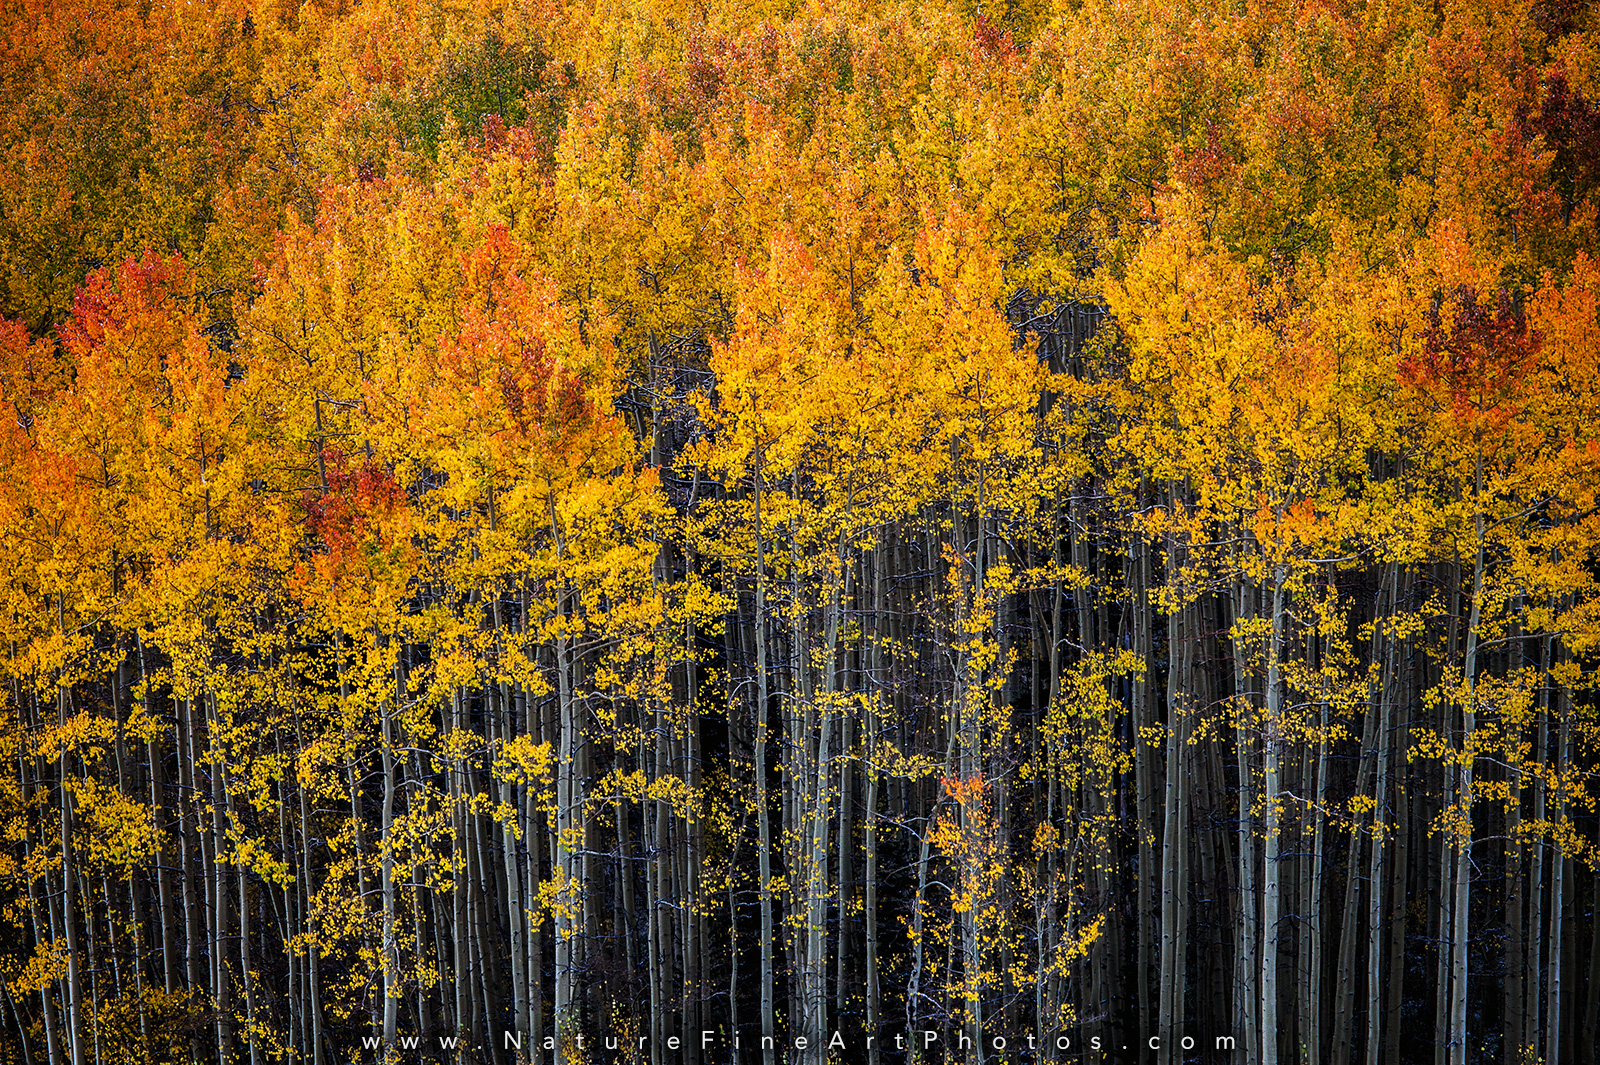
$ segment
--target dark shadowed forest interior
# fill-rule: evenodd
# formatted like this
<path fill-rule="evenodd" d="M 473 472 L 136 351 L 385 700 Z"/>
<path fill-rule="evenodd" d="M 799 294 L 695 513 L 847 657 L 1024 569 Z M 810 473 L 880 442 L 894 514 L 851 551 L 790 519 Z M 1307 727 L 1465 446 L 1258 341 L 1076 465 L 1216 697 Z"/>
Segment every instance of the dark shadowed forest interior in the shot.
<path fill-rule="evenodd" d="M 1578 0 L 772 0 L 139 0 L 3 0 L 0 27 L 0 1060 L 25 1065 L 452 1063 L 1371 1065 L 1580 1065 L 1600 1060 L 1600 220 L 1600 16 Z"/>

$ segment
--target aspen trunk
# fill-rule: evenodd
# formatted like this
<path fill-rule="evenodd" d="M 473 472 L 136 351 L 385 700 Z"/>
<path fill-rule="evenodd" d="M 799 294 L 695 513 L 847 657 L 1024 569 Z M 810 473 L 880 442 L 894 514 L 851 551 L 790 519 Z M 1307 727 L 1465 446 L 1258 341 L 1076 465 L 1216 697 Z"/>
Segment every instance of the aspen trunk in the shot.
<path fill-rule="evenodd" d="M 1189 776 L 1184 755 L 1187 747 L 1186 708 L 1186 647 L 1192 635 L 1186 622 L 1189 608 L 1178 603 L 1169 618 L 1165 810 L 1162 838 L 1162 892 L 1160 973 L 1160 1004 L 1156 1022 L 1162 1036 L 1158 1061 L 1174 1061 L 1175 1031 L 1183 1027 L 1186 947 L 1182 933 L 1182 912 L 1187 891 L 1186 858 L 1187 847 L 1186 822 Z M 1176 544 L 1169 540 L 1168 580 L 1176 591 L 1179 564 Z"/>
<path fill-rule="evenodd" d="M 1335 1065 L 1349 1065 L 1353 1056 L 1353 1039 L 1358 1026 L 1355 1020 L 1358 953 L 1357 942 L 1361 937 L 1359 915 L 1363 912 L 1360 905 L 1362 874 L 1365 866 L 1360 857 L 1365 834 L 1356 829 L 1350 836 L 1343 908 L 1340 928 L 1339 949 L 1330 1044 L 1330 1061 Z M 1377 715 L 1368 713 L 1363 727 L 1360 764 L 1357 774 L 1355 794 L 1366 794 L 1374 773 L 1378 740 L 1376 733 Z"/>
<path fill-rule="evenodd" d="M 845 577 L 845 549 L 842 541 L 835 556 L 836 567 L 829 592 L 825 625 L 827 663 L 824 673 L 824 689 L 820 705 L 816 759 L 814 766 L 814 802 L 811 818 L 807 881 L 809 904 L 806 956 L 804 1034 L 809 1037 L 810 1051 L 807 1057 L 821 1065 L 827 1058 L 826 1042 L 827 914 L 833 891 L 829 874 L 829 822 L 832 812 L 831 788 L 835 707 L 838 686 L 837 669 L 840 618 Z"/>
<path fill-rule="evenodd" d="M 53 981 L 39 986 L 40 1005 L 43 1018 L 46 1056 L 51 1065 L 61 1060 Z M 35 951 L 54 938 L 53 929 L 47 916 L 42 915 L 37 879 L 27 878 L 28 908 Z M 18 772 L 23 800 L 28 802 L 33 796 L 35 775 L 28 771 L 28 759 L 19 753 L 18 760 Z M 24 844 L 30 856 L 43 845 L 43 839 L 35 841 L 30 824 L 24 821 Z M 47 872 L 43 878 L 48 896 L 49 880 Z M 22 699 L 16 695 L 19 711 L 22 706 Z"/>
<path fill-rule="evenodd" d="M 1382 1019 L 1381 996 L 1383 986 L 1382 929 L 1386 843 L 1386 812 L 1389 789 L 1389 763 L 1391 699 L 1389 693 L 1390 679 L 1393 675 L 1392 639 L 1385 631 L 1388 616 L 1394 614 L 1399 565 L 1390 563 L 1383 582 L 1387 592 L 1387 606 L 1382 587 L 1379 594 L 1372 646 L 1373 666 L 1382 669 L 1376 682 L 1376 701 L 1369 700 L 1369 712 L 1377 710 L 1377 763 L 1368 878 L 1366 983 L 1367 989 L 1366 1065 L 1380 1065 Z"/>
<path fill-rule="evenodd" d="M 961 667 L 963 681 L 953 705 L 962 719 L 958 722 L 961 739 L 962 778 L 967 781 L 982 773 L 984 756 L 979 698 L 982 691 L 981 677 L 970 656 L 963 652 Z M 984 1019 L 979 981 L 976 974 L 982 967 L 975 909 L 969 906 L 960 915 L 962 938 L 962 973 L 967 985 L 966 1000 L 967 1019 L 972 1028 L 973 1060 L 977 1065 L 984 1065 L 985 1051 L 983 1036 Z M 979 476 L 973 562 L 974 577 L 970 601 L 962 606 L 969 613 L 985 614 L 987 543 L 988 528 L 984 496 L 984 479 Z M 962 831 L 969 834 L 974 831 L 963 809 L 960 814 Z"/>
<path fill-rule="evenodd" d="M 1502 991 L 1502 1032 L 1505 1065 L 1520 1065 L 1527 1034 L 1525 1011 L 1528 993 L 1525 975 L 1529 934 L 1524 913 L 1524 894 L 1527 888 L 1528 849 L 1521 839 L 1523 768 L 1520 764 L 1513 767 L 1507 816 L 1507 836 L 1505 866 L 1506 975 Z M 1540 717 L 1545 712 L 1548 699 L 1551 637 L 1541 640 L 1540 699 Z M 1532 982 L 1537 986 L 1538 978 L 1536 974 Z M 1537 748 L 1535 758 L 1543 754 Z"/>
<path fill-rule="evenodd" d="M 1583 1019 L 1580 1029 L 1583 1036 L 1578 1052 L 1581 1060 L 1595 1060 L 1600 1053 L 1600 913 L 1591 911 L 1591 937 L 1588 958 L 1587 992 Z M 1596 900 L 1600 908 L 1600 870 L 1595 870 L 1591 878 L 1591 898 Z"/>
<path fill-rule="evenodd" d="M 556 1046 L 555 1065 L 565 1065 L 570 1060 L 567 1049 L 569 1033 L 576 1020 L 573 1009 L 575 968 L 573 950 L 577 929 L 572 916 L 574 867 L 571 849 L 575 828 L 573 815 L 578 802 L 576 772 L 578 738 L 576 717 L 570 686 L 567 640 L 563 636 L 556 641 L 556 666 L 560 715 L 557 780 L 557 819 L 553 865 L 564 900 L 555 909 L 555 998 L 554 1015 Z"/>
<path fill-rule="evenodd" d="M 1157 868 L 1152 830 L 1155 824 L 1156 787 L 1152 748 L 1147 738 L 1156 722 L 1150 679 L 1155 669 L 1150 594 L 1153 582 L 1149 542 L 1138 536 L 1134 545 L 1138 557 L 1134 566 L 1135 585 L 1132 596 L 1135 612 L 1134 631 L 1135 651 L 1142 667 L 1132 679 L 1131 701 L 1134 725 L 1132 736 L 1134 754 L 1139 860 L 1135 895 L 1140 935 L 1135 953 L 1135 980 L 1141 1032 L 1155 1029 L 1150 982 L 1151 968 L 1159 947 L 1155 911 Z M 1059 632 L 1052 656 L 1058 655 Z M 1052 673 L 1059 674 L 1053 659 Z M 1144 1059 L 1147 1052 L 1141 1049 L 1139 1058 Z"/>
<path fill-rule="evenodd" d="M 544 952 L 543 919 L 530 917 L 526 966 L 531 1034 L 542 1040 L 545 1032 L 543 966 Z M 543 853 L 544 830 L 535 801 L 534 788 L 525 789 L 523 800 L 524 837 L 528 842 L 527 874 L 530 890 L 543 879 L 544 858 Z M 518 691 L 528 729 L 537 741 L 545 742 L 553 733 L 546 714 L 528 701 L 526 688 L 519 686 Z M 529 597 L 525 589 L 522 598 L 523 637 L 526 641 Z M 624 882 L 630 890 L 628 898 L 631 919 L 631 868 Z M 631 934 L 631 922 L 627 930 Z"/>
<path fill-rule="evenodd" d="M 1531 905 L 1528 921 L 1528 945 L 1525 966 L 1530 978 L 1525 989 L 1525 1005 L 1522 1014 L 1523 1027 L 1520 1037 L 1521 1044 L 1537 1048 L 1542 1039 L 1541 1004 L 1544 911 L 1543 900 L 1546 889 L 1544 870 L 1547 842 L 1541 839 L 1532 848 L 1527 888 Z M 1542 822 L 1547 814 L 1544 775 L 1549 758 L 1549 692 L 1550 680 L 1546 677 L 1538 718 L 1536 747 L 1539 771 L 1533 775 L 1533 815 L 1535 820 Z"/>
<path fill-rule="evenodd" d="M 380 707 L 383 784 L 381 855 L 381 891 L 382 983 L 383 1003 L 381 1040 L 386 1049 L 396 1044 L 398 1009 L 401 994 L 397 937 L 395 923 L 396 901 L 393 867 L 392 838 L 396 800 L 395 739 L 392 720 L 392 702 L 386 699 Z M 394 698 L 399 699 L 402 693 L 397 690 Z"/>
<path fill-rule="evenodd" d="M 1311 860 L 1309 898 L 1304 918 L 1307 928 L 1308 952 L 1304 966 L 1308 988 L 1308 1009 L 1303 1021 L 1307 1031 L 1306 1043 L 1306 1059 L 1314 1065 L 1322 1060 L 1323 1031 L 1322 1022 L 1324 974 L 1323 970 L 1325 838 L 1329 770 L 1328 734 L 1330 726 L 1328 703 L 1323 701 L 1320 708 L 1320 734 L 1317 748 L 1314 823 Z"/>
<path fill-rule="evenodd" d="M 22 1065 L 33 1065 L 33 1057 L 27 1022 L 19 1004 L 4 984 L 0 984 L 0 995 L 3 995 L 11 1011 L 13 1021 L 16 1026 L 22 1057 Z"/>
<path fill-rule="evenodd" d="M 754 755 L 755 801 L 757 807 L 761 962 L 759 978 L 760 1019 L 764 1065 L 776 1065 L 774 1017 L 774 930 L 772 888 L 772 838 L 766 764 L 769 727 L 769 708 L 768 645 L 764 534 L 761 523 L 762 479 L 761 455 L 758 448 L 754 474 L 754 530 L 756 561 L 755 623 L 757 698 Z"/>
<path fill-rule="evenodd" d="M 507 833 L 503 850 L 503 864 L 510 931 L 510 959 L 514 1001 L 513 1016 L 517 1032 L 537 1038 L 541 1035 L 530 1027 L 528 985 L 525 967 L 527 952 L 521 873 L 518 865 L 514 837 Z M 520 811 L 522 805 L 517 794 L 522 789 L 508 781 L 501 781 L 500 802 L 513 811 Z M 514 738 L 509 715 L 502 713 L 501 740 L 504 744 Z M 501 705 L 507 703 L 507 694 L 502 684 Z M 523 838 L 531 840 L 531 834 L 525 834 Z"/>
<path fill-rule="evenodd" d="M 700 1065 L 701 1051 L 699 1033 L 709 1025 L 709 1018 L 702 1017 L 702 1007 L 705 1001 L 704 983 L 710 981 L 711 973 L 704 917 L 705 903 L 701 896 L 700 857 L 706 854 L 705 818 L 696 816 L 683 826 L 679 856 L 683 875 L 683 898 L 688 908 L 685 915 L 686 933 L 685 1003 L 681 1028 L 686 1037 L 684 1059 L 688 1065 Z M 690 655 L 686 667 L 688 682 L 685 776 L 691 794 L 702 794 L 700 728 L 700 713 L 697 700 L 698 680 L 694 655 L 696 637 L 691 623 L 686 638 Z"/>
<path fill-rule="evenodd" d="M 1388 994 L 1385 1011 L 1387 1017 L 1383 1061 L 1388 1062 L 1399 1061 L 1401 1040 L 1401 1018 L 1405 989 L 1406 913 L 1407 907 L 1408 859 L 1412 827 L 1410 823 L 1410 807 L 1405 788 L 1397 785 L 1395 792 L 1397 835 L 1397 855 L 1392 867 L 1389 920 L 1391 931 L 1390 955 L 1388 970 Z M 1406 735 L 1406 723 L 1401 720 L 1398 735 Z"/>
<path fill-rule="evenodd" d="M 1483 589 L 1484 561 L 1484 518 L 1481 511 L 1476 520 L 1476 543 L 1471 604 L 1466 636 L 1466 647 L 1463 671 L 1465 692 L 1462 719 L 1458 795 L 1464 822 L 1457 835 L 1453 889 L 1453 911 L 1450 1042 L 1452 1049 L 1452 1065 L 1468 1065 L 1467 1000 L 1471 827 L 1475 726 L 1478 635 Z M 1478 492 L 1482 492 L 1482 463 L 1480 458 L 1478 472 Z"/>
<path fill-rule="evenodd" d="M 461 978 L 470 971 L 470 936 L 467 912 L 468 901 L 466 800 L 463 770 L 460 757 L 451 761 L 449 772 L 452 840 L 451 905 L 450 927 L 454 981 L 452 1020 L 457 1034 L 469 1040 L 473 1027 L 471 1001 L 471 980 Z M 461 695 L 458 688 L 452 697 L 450 729 L 461 728 Z"/>
<path fill-rule="evenodd" d="M 219 1053 L 225 1061 L 231 1058 L 233 1041 L 232 1002 L 232 981 L 227 962 L 228 952 L 226 946 L 232 924 L 231 898 L 223 855 L 226 845 L 226 831 L 223 818 L 226 804 L 225 756 L 220 744 L 220 730 L 214 694 L 207 692 L 205 698 L 212 765 L 211 777 L 212 839 L 210 856 L 212 865 L 211 901 L 213 910 L 211 949 L 214 1000 L 217 1008 L 216 1027 Z"/>
<path fill-rule="evenodd" d="M 1564 924 L 1568 859 L 1561 853 L 1557 853 L 1552 861 L 1547 983 L 1547 1016 L 1544 1049 L 1544 1065 L 1560 1065 L 1562 1058 L 1562 1008 L 1564 953 Z M 1571 760 L 1570 710 L 1563 699 L 1557 699 L 1560 724 L 1557 745 L 1557 780 Z M 1565 784 L 1557 786 L 1555 805 L 1555 820 L 1558 825 L 1564 823 L 1567 817 Z"/>
<path fill-rule="evenodd" d="M 323 1065 L 324 1057 L 323 1024 L 321 999 L 319 953 L 314 936 L 307 946 L 306 964 L 308 993 L 307 1002 L 311 1025 L 311 1049 L 312 1065 Z M 305 787 L 299 787 L 298 792 L 300 837 L 302 844 L 299 850 L 300 890 L 305 892 L 301 905 L 301 913 L 310 913 L 308 902 L 312 885 L 309 852 L 312 838 L 308 799 Z M 305 742 L 296 716 L 296 736 L 298 745 L 304 750 Z"/>
<path fill-rule="evenodd" d="M 1237 923 L 1239 931 L 1235 962 L 1234 990 L 1244 1055 L 1257 1061 L 1261 1056 L 1260 1001 L 1253 984 L 1259 967 L 1259 901 L 1256 886 L 1256 837 L 1252 829 L 1255 801 L 1254 772 L 1250 727 L 1254 706 L 1244 652 L 1236 638 L 1234 657 L 1236 710 L 1235 747 L 1239 780 L 1238 821 L 1239 898 Z M 1235 586 L 1235 622 L 1239 624 L 1252 618 L 1253 588 L 1241 579 Z"/>
<path fill-rule="evenodd" d="M 1438 848 L 1433 858 L 1438 864 L 1438 874 L 1430 878 L 1430 889 L 1437 891 L 1436 947 L 1434 995 L 1435 1033 L 1435 1065 L 1450 1065 L 1451 981 L 1453 951 L 1451 945 L 1455 925 L 1452 918 L 1455 848 L 1450 833 L 1439 833 Z M 1458 557 L 1450 568 L 1449 588 L 1450 600 L 1446 661 L 1454 662 L 1458 653 L 1461 591 L 1460 562 Z M 1442 764 L 1439 768 L 1440 810 L 1445 810 L 1454 804 L 1454 787 L 1459 777 Z M 1448 705 L 1439 707 L 1438 727 L 1442 735 L 1453 735 L 1453 711 Z"/>
<path fill-rule="evenodd" d="M 878 913 L 878 859 L 877 830 L 880 774 L 877 764 L 878 709 L 883 705 L 886 682 L 884 655 L 886 592 L 885 572 L 887 558 L 886 529 L 879 537 L 872 559 L 872 625 L 874 638 L 870 648 L 870 681 L 874 698 L 867 703 L 864 747 L 867 790 L 863 828 L 865 859 L 864 895 L 866 944 L 865 968 L 867 1032 L 881 1032 Z M 868 1049 L 868 1065 L 880 1065 L 881 1050 L 876 1039 Z"/>
<path fill-rule="evenodd" d="M 854 857 L 853 791 L 854 793 L 852 715 L 848 710 L 839 715 L 840 745 L 837 810 L 838 899 L 837 973 L 835 979 L 834 1016 L 842 1020 L 848 1008 L 852 969 L 852 921 L 850 914 L 854 907 L 855 887 L 853 879 Z"/>
<path fill-rule="evenodd" d="M 1282 713 L 1281 668 L 1284 567 L 1280 562 L 1274 567 L 1271 616 L 1266 660 L 1265 697 L 1266 716 L 1263 743 L 1263 798 L 1264 822 L 1262 947 L 1259 986 L 1261 1002 L 1262 1065 L 1277 1065 L 1279 1024 L 1277 984 L 1280 900 L 1280 835 L 1278 807 L 1281 793 L 1280 770 L 1280 753 L 1282 745 Z"/>
<path fill-rule="evenodd" d="M 1435 969 L 1435 1065 L 1452 1065 L 1450 1028 L 1452 999 L 1451 993 L 1454 923 L 1452 916 L 1454 904 L 1454 867 L 1457 848 L 1448 837 L 1442 835 L 1438 847 L 1439 874 L 1437 880 L 1440 901 L 1437 910 L 1437 953 Z M 1453 803 L 1453 784 L 1457 774 L 1444 770 L 1445 787 L 1440 805 L 1447 807 Z"/>
<path fill-rule="evenodd" d="M 84 1065 L 85 1055 L 83 1043 L 84 1027 L 75 895 L 77 877 L 73 857 L 72 828 L 72 799 L 67 787 L 70 770 L 69 756 L 64 748 L 60 757 L 60 780 L 62 791 L 60 802 L 60 834 L 62 865 L 62 900 L 61 904 L 63 936 L 67 951 L 67 1022 L 72 1065 Z M 63 725 L 66 717 L 66 691 L 62 687 L 61 697 Z"/>

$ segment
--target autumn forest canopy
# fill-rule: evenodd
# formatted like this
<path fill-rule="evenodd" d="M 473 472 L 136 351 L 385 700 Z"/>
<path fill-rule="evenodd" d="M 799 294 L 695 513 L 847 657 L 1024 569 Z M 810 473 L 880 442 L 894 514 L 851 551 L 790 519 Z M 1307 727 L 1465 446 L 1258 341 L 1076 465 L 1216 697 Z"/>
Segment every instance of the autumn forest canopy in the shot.
<path fill-rule="evenodd" d="M 781 1065 L 1184 1061 L 1266 1065 L 1576 1065 L 1600 1055 L 1600 17 L 1578 0 L 1107 0 L 738 2 L 475 0 L 4 0 L 0 32 L 0 1058 L 25 1065 L 402 1061 Z"/>

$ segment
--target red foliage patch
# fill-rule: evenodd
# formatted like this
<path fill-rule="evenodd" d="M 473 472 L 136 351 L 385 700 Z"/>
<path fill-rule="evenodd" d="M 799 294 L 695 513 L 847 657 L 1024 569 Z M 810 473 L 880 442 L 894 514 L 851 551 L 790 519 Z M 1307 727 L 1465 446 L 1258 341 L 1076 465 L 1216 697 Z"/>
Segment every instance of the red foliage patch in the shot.
<path fill-rule="evenodd" d="M 1486 415 L 1491 423 L 1503 422 L 1514 414 L 1512 401 L 1543 340 L 1537 330 L 1530 329 L 1525 315 L 1503 287 L 1492 303 L 1480 300 L 1474 288 L 1463 285 L 1431 309 L 1421 352 L 1402 361 L 1398 371 L 1403 385 L 1434 398 L 1461 418 Z"/>
<path fill-rule="evenodd" d="M 321 458 L 326 472 L 327 490 L 310 489 L 302 494 L 302 505 L 306 512 L 305 524 L 329 550 L 330 560 L 336 567 L 350 556 L 367 537 L 370 521 L 392 514 L 406 504 L 405 494 L 389 470 L 367 459 L 355 470 L 350 470 L 342 452 L 334 448 L 324 448 Z"/>

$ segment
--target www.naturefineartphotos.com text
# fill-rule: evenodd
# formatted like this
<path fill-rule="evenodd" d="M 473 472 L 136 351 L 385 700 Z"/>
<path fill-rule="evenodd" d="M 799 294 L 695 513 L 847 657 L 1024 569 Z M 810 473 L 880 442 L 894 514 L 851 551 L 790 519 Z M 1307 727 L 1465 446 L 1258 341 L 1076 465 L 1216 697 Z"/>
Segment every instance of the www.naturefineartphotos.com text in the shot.
<path fill-rule="evenodd" d="M 0 29 L 0 1061 L 25 1065 L 528 1065 L 825 1065 L 1089 1065 L 1579 1065 L 1600 1060 L 1600 10 L 1567 0 L 5 0 Z"/>
<path fill-rule="evenodd" d="M 1145 1037 L 1131 1036 L 1135 1045 L 1111 1045 L 1104 1034 L 1055 1033 L 1041 1041 L 1037 1032 L 975 1035 L 966 1031 L 940 1032 L 931 1029 L 875 1035 L 837 1031 L 809 1036 L 731 1036 L 724 1031 L 704 1030 L 696 1034 L 666 1036 L 662 1045 L 670 1060 L 677 1060 L 687 1045 L 695 1042 L 699 1051 L 712 1060 L 739 1060 L 745 1052 L 807 1051 L 820 1048 L 833 1059 L 860 1060 L 875 1048 L 919 1055 L 921 1060 L 932 1060 L 950 1053 L 969 1054 L 982 1050 L 1001 1056 L 1008 1050 L 1027 1051 L 1027 1060 L 1074 1060 L 1087 1053 L 1091 1061 L 1133 1052 L 1159 1051 L 1166 1040 L 1182 1051 L 1195 1051 L 1205 1042 L 1212 1051 L 1223 1053 L 1237 1049 L 1236 1036 L 1220 1035 L 1201 1040 L 1192 1035 L 1175 1033 Z M 569 1053 L 594 1055 L 601 1050 L 611 1055 L 647 1054 L 648 1037 L 574 1032 L 570 1037 Z M 509 1030 L 498 1033 L 501 1049 L 521 1053 L 536 1061 L 553 1059 L 559 1039 L 553 1032 L 540 1038 Z M 460 1033 L 427 1038 L 401 1032 L 394 1042 L 400 1051 L 425 1054 L 457 1051 L 463 1043 Z M 382 1037 L 370 1035 L 362 1038 L 362 1051 L 379 1052 L 384 1048 Z"/>

